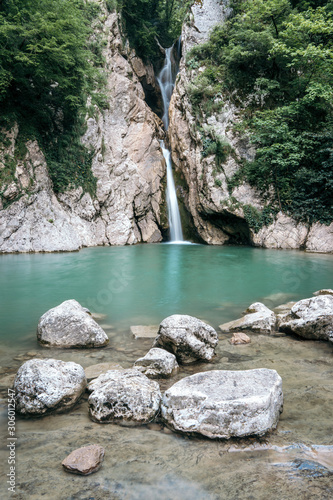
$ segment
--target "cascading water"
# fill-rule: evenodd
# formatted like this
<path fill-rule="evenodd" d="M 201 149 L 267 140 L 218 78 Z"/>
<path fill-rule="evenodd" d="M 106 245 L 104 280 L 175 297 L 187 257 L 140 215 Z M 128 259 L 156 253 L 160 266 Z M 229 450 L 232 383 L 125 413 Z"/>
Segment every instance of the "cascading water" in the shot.
<path fill-rule="evenodd" d="M 164 141 L 161 141 L 161 146 L 167 167 L 167 196 L 168 216 L 169 222 L 171 243 L 183 242 L 183 236 L 180 216 L 178 204 L 172 170 L 171 153 L 166 147 Z M 169 123 L 168 112 L 171 98 L 178 69 L 177 65 L 173 58 L 173 45 L 172 47 L 165 49 L 165 58 L 164 65 L 157 79 L 160 88 L 163 101 L 163 115 L 162 120 L 165 128 L 167 131 Z"/>

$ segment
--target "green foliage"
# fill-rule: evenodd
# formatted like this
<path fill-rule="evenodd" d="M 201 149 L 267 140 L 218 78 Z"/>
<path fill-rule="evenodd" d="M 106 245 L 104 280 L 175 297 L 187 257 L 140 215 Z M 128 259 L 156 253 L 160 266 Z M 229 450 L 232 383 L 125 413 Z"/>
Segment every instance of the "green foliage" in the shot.
<path fill-rule="evenodd" d="M 201 154 L 203 158 L 207 157 L 211 155 L 215 155 L 215 161 L 218 168 L 220 168 L 223 162 L 225 162 L 227 158 L 231 152 L 231 147 L 227 140 L 216 134 L 213 128 L 207 127 L 201 130 L 203 149 Z"/>
<path fill-rule="evenodd" d="M 131 46 L 135 48 L 137 54 L 145 60 L 154 61 L 160 57 L 160 51 L 158 47 L 157 40 L 164 47 L 169 47 L 180 36 L 182 24 L 189 5 L 192 3 L 188 0 L 118 0 L 118 9 L 121 11 L 125 34 L 127 35 Z"/>
<path fill-rule="evenodd" d="M 274 218 L 273 219 L 274 212 L 270 206 L 265 207 L 262 211 L 260 211 L 251 205 L 243 205 L 243 210 L 245 219 L 247 222 L 249 227 L 253 229 L 255 233 L 258 233 L 261 228 L 270 224 L 273 222 Z"/>
<path fill-rule="evenodd" d="M 50 161 L 50 171 L 56 190 L 64 190 L 66 182 L 74 184 L 78 178 L 81 185 L 91 184 L 91 180 L 75 174 L 74 160 L 83 167 L 88 177 L 87 160 L 92 156 L 78 141 L 77 133 L 80 116 L 84 113 L 87 96 L 92 94 L 92 102 L 101 106 L 105 105 L 101 91 L 104 83 L 101 73 L 96 69 L 103 61 L 99 39 L 88 40 L 92 33 L 91 24 L 101 10 L 98 4 L 79 0 L 13 0 L 4 0 L 0 5 L 0 99 L 2 110 L 2 123 L 10 116 L 12 121 L 18 122 L 20 132 L 19 141 L 27 136 L 38 139 L 46 156 Z"/>
<path fill-rule="evenodd" d="M 187 64 L 188 69 L 201 67 L 205 68 L 192 84 L 189 93 L 194 112 L 204 113 L 204 108 L 202 104 L 220 93 L 226 96 L 243 110 L 243 122 L 235 127 L 240 133 L 247 133 L 256 147 L 256 156 L 254 162 L 243 162 L 237 175 L 229 181 L 229 191 L 238 183 L 245 180 L 259 189 L 268 202 L 299 220 L 311 223 L 317 220 L 329 224 L 333 218 L 332 200 L 333 196 L 332 180 L 333 118 L 332 109 L 333 65 L 333 30 L 332 1 L 247 0 L 239 1 L 234 0 L 232 4 L 234 11 L 233 16 L 224 24 L 216 27 L 207 43 L 196 47 L 189 54 Z M 248 211 L 248 217 L 254 218 L 253 211 Z"/>

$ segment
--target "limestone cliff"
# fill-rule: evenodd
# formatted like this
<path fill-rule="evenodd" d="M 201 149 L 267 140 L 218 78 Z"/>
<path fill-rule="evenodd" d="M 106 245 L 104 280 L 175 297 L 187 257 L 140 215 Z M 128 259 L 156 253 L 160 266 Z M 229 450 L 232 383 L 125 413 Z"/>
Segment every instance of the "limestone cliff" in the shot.
<path fill-rule="evenodd" d="M 172 152 L 172 158 L 177 170 L 184 176 L 187 188 L 183 193 L 184 203 L 192 219 L 199 237 L 204 241 L 210 244 L 237 243 L 250 244 L 267 248 L 283 248 L 294 249 L 301 248 L 316 252 L 333 252 L 333 222 L 329 227 L 318 223 L 310 227 L 305 224 L 299 223 L 282 213 L 278 213 L 275 221 L 269 226 L 265 226 L 256 232 L 251 227 L 243 210 L 250 206 L 262 211 L 264 203 L 257 191 L 245 183 L 233 189 L 232 193 L 228 193 L 227 182 L 238 169 L 238 160 L 242 158 L 252 160 L 255 152 L 246 139 L 233 134 L 233 126 L 239 119 L 237 108 L 224 97 L 223 109 L 217 113 L 203 117 L 202 123 L 196 122 L 188 94 L 188 87 L 202 68 L 190 69 L 185 67 L 185 58 L 187 53 L 194 45 L 206 41 L 212 28 L 218 23 L 223 22 L 230 13 L 227 0 L 203 0 L 192 6 L 188 22 L 184 26 L 182 34 L 182 58 L 174 92 L 170 105 L 170 115 L 169 136 Z M 204 157 L 202 137 L 198 129 L 198 125 L 203 129 L 208 128 L 228 142 L 234 151 L 217 171 L 214 155 Z"/>
<path fill-rule="evenodd" d="M 144 66 L 142 62 L 122 41 L 116 12 L 111 14 L 104 11 L 103 35 L 107 43 L 104 52 L 106 63 L 108 108 L 102 112 L 95 110 L 94 118 L 87 118 L 87 129 L 82 141 L 85 145 L 92 146 L 95 152 L 92 167 L 93 173 L 97 180 L 96 198 L 83 192 L 82 188 L 70 190 L 62 194 L 54 195 L 45 159 L 36 141 L 28 141 L 26 157 L 21 162 L 14 159 L 15 142 L 18 131 L 16 126 L 8 135 L 10 145 L 1 152 L 0 168 L 5 168 L 4 158 L 16 162 L 14 178 L 0 187 L 1 198 L 0 207 L 0 252 L 24 252 L 77 250 L 83 246 L 132 244 L 140 242 L 157 242 L 162 240 L 161 229 L 163 225 L 161 218 L 164 200 L 165 166 L 159 143 L 164 134 L 160 119 L 154 114 L 146 103 L 144 90 L 140 80 L 147 87 L 155 86 L 153 70 Z"/>

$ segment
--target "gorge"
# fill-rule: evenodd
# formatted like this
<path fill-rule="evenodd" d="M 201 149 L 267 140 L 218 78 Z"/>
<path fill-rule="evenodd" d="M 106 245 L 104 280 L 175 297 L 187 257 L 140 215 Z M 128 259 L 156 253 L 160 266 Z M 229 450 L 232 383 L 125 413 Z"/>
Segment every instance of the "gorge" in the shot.
<path fill-rule="evenodd" d="M 207 76 L 208 55 L 204 61 L 192 49 L 208 41 L 215 26 L 225 26 L 233 11 L 228 0 L 199 0 L 189 6 L 179 39 L 156 35 L 159 19 L 153 7 L 168 15 L 167 6 L 183 7 L 183 2 L 118 2 L 94 0 L 99 9 L 88 19 L 93 28 L 89 41 L 102 62 L 104 97 L 98 105 L 90 94 L 85 111 L 85 128 L 79 140 L 84 149 L 65 164 L 73 175 L 69 184 L 62 190 L 65 174 L 59 166 L 58 178 L 52 168 L 53 157 L 29 128 L 29 135 L 18 121 L 1 133 L 5 136 L 0 154 L 0 413 L 3 444 L 8 438 L 8 399 L 18 370 L 26 361 L 53 359 L 80 364 L 87 376 L 109 370 L 130 369 L 152 348 L 161 322 L 171 315 L 190 315 L 216 329 L 219 341 L 212 359 L 183 365 L 168 379 L 157 379 L 162 394 L 186 377 L 207 372 L 235 372 L 234 388 L 237 384 L 237 370 L 275 369 L 282 379 L 284 406 L 277 428 L 265 435 L 226 439 L 212 439 L 173 432 L 159 414 L 142 426 L 102 425 L 88 416 L 88 395 L 86 391 L 69 413 L 50 413 L 41 418 L 25 418 L 16 413 L 16 492 L 10 498 L 88 500 L 233 500 L 332 499 L 333 450 L 331 409 L 333 405 L 331 316 L 324 316 L 326 340 L 307 339 L 279 329 L 277 315 L 290 314 L 295 302 L 312 297 L 317 290 L 331 296 L 333 279 L 333 222 L 305 221 L 292 217 L 286 210 L 269 213 L 262 225 L 268 198 L 242 177 L 239 183 L 231 181 L 247 161 L 252 162 L 256 153 L 254 144 L 238 130 L 247 110 L 236 104 L 235 93 L 216 92 Z M 73 298 L 89 311 L 109 339 L 99 347 L 67 348 L 41 345 L 35 333 L 40 318 L 50 309 Z M 250 305 L 258 302 L 267 307 L 275 322 L 270 331 L 247 330 L 251 342 L 239 346 L 232 341 L 232 333 L 220 327 L 248 315 Z M 94 444 L 106 450 L 102 467 L 92 476 L 69 475 L 60 467 L 63 460 L 72 450 Z M 285 0 L 256 0 L 249 2 L 232 2 L 232 6 L 257 4 L 264 10 L 298 3 Z M 9 465 L 7 450 L 2 446 L 1 455 L 6 473 Z M 5 481 L 0 484 L 0 498 L 9 498 Z M 91 171 L 86 169 L 84 150 L 91 160 Z M 134 21 L 141 16 L 145 17 L 140 31 Z M 153 47 L 154 51 L 146 58 L 141 50 Z M 132 33 L 124 20 L 126 15 L 132 25 Z M 64 0 L 64 8 L 77 3 Z M 199 93 L 199 105 L 192 98 Z M 331 187 L 327 176 L 327 193 Z"/>

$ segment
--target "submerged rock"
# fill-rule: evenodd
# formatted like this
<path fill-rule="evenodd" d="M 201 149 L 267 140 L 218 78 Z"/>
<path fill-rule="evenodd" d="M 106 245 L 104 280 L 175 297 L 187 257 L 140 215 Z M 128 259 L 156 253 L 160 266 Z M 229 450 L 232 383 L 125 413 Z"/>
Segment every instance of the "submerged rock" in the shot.
<path fill-rule="evenodd" d="M 165 378 L 170 377 L 176 373 L 179 367 L 179 366 L 174 355 L 163 349 L 157 348 L 152 348 L 143 358 L 139 358 L 134 364 L 134 368 L 138 369 L 140 371 L 150 378 Z"/>
<path fill-rule="evenodd" d="M 48 311 L 40 318 L 37 329 L 37 338 L 41 345 L 51 347 L 74 348 L 81 348 L 102 347 L 108 344 L 109 340 L 103 329 L 98 325 L 87 311 L 75 300 L 67 300 L 58 306 Z"/>
<path fill-rule="evenodd" d="M 131 332 L 136 339 L 139 338 L 156 338 L 159 326 L 157 325 L 147 325 L 149 326 L 143 325 L 138 325 L 134 326 L 130 327 Z"/>
<path fill-rule="evenodd" d="M 91 445 L 77 449 L 72 452 L 63 460 L 62 465 L 66 471 L 76 474 L 83 475 L 88 475 L 98 471 L 101 468 L 104 457 L 105 452 L 103 447 L 95 444 L 96 445 Z"/>
<path fill-rule="evenodd" d="M 77 363 L 71 362 L 66 362 L 54 359 L 33 359 L 24 363 L 19 369 L 16 376 L 14 384 L 16 407 L 16 411 L 25 416 L 42 416 L 54 412 L 63 412 L 72 408 L 79 399 L 85 390 L 87 383 L 83 367 Z"/>
<path fill-rule="evenodd" d="M 161 411 L 162 417 L 169 427 L 177 431 L 185 433 L 198 433 L 210 438 L 222 438 L 241 437 L 251 435 L 261 436 L 277 426 L 283 404 L 282 383 L 281 378 L 275 370 L 265 369 L 257 369 L 242 371 L 225 371 L 215 370 L 196 374 L 182 379 L 167 390 L 162 398 Z"/>
<path fill-rule="evenodd" d="M 186 315 L 172 315 L 163 320 L 160 325 L 158 335 L 155 340 L 153 346 L 162 348 L 174 354 L 180 363 L 189 363 L 200 360 L 210 361 L 215 354 L 215 349 L 218 343 L 218 337 L 216 332 L 211 326 L 200 320 L 194 317 Z"/>
<path fill-rule="evenodd" d="M 302 300 L 298 302 L 291 308 L 290 313 L 281 320 L 279 326 L 280 331 L 291 334 L 295 334 L 307 339 L 324 340 L 328 340 L 332 341 L 333 337 L 333 295 L 318 295 L 318 296 Z"/>
<path fill-rule="evenodd" d="M 232 338 L 230 339 L 230 343 L 234 345 L 250 344 L 251 340 L 249 336 L 242 332 L 234 332 Z"/>
<path fill-rule="evenodd" d="M 110 363 L 106 362 L 104 363 L 100 363 L 92 365 L 88 366 L 90 367 L 85 368 L 85 374 L 88 382 L 96 378 L 110 370 L 124 370 L 124 368 L 120 365 L 116 363 Z"/>
<path fill-rule="evenodd" d="M 230 332 L 240 330 L 252 330 L 253 332 L 265 334 L 270 334 L 274 328 L 276 323 L 276 317 L 273 311 L 272 311 L 263 304 L 259 302 L 256 302 L 249 306 L 249 308 L 245 311 L 245 315 L 241 318 L 221 325 L 219 327 L 222 332 Z"/>
<path fill-rule="evenodd" d="M 128 426 L 139 424 L 144 424 L 152 421 L 158 413 L 161 399 L 161 393 L 158 383 L 149 379 L 143 374 L 137 370 L 132 369 L 121 371 L 109 371 L 97 378 L 89 384 L 89 390 L 93 390 L 88 399 L 90 417 L 95 421 L 99 423 L 115 423 Z"/>

